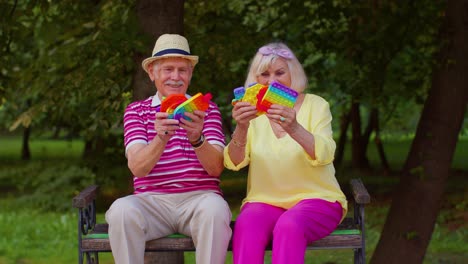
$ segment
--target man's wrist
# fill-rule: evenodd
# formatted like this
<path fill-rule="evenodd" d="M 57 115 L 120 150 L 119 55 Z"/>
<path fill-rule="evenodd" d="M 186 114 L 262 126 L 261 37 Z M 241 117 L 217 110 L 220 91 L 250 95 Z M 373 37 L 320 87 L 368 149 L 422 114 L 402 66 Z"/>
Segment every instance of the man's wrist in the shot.
<path fill-rule="evenodd" d="M 205 138 L 203 134 L 201 134 L 199 138 L 195 141 L 190 141 L 190 145 L 191 143 L 192 147 L 197 148 L 201 146 L 201 144 L 202 146 L 205 140 Z"/>

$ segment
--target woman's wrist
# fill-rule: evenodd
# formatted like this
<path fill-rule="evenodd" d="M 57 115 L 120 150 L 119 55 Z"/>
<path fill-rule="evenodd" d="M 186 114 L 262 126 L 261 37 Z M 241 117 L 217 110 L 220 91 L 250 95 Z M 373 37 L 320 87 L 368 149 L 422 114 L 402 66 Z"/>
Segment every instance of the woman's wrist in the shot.
<path fill-rule="evenodd" d="M 232 134 L 231 137 L 231 142 L 237 147 L 245 147 L 246 145 L 246 139 L 242 140 L 241 141 L 238 137 L 237 139 L 236 129 Z"/>

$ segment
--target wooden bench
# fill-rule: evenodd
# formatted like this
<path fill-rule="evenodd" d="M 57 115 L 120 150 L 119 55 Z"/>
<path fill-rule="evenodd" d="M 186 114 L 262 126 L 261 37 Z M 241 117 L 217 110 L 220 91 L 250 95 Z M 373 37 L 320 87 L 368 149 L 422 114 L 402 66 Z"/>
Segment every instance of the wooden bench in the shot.
<path fill-rule="evenodd" d="M 370 202 L 370 197 L 364 185 L 360 179 L 353 179 L 350 181 L 353 200 L 350 204 L 350 208 L 354 205 L 353 217 L 346 217 L 344 220 L 333 233 L 326 237 L 308 245 L 308 249 L 350 249 L 354 250 L 354 263 L 365 263 L 365 250 L 364 205 Z M 111 252 L 111 249 L 108 237 L 108 225 L 104 223 L 96 223 L 96 204 L 95 200 L 97 195 L 98 186 L 93 185 L 88 187 L 73 198 L 73 207 L 78 208 L 78 238 L 79 264 L 86 263 L 93 264 L 98 263 L 99 252 Z M 184 251 L 196 251 L 191 237 L 175 234 L 168 237 L 153 240 L 146 242 L 146 252 L 168 252 L 164 255 L 165 263 L 183 263 Z M 234 228 L 234 220 L 230 225 Z M 270 246 L 267 250 L 272 250 Z M 231 244 L 228 249 L 231 250 Z"/>

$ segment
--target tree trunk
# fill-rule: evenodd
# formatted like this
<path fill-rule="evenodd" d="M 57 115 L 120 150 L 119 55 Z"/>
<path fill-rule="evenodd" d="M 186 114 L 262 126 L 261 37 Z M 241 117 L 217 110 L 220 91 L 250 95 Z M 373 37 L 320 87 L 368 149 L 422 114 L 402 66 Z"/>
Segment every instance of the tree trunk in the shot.
<path fill-rule="evenodd" d="M 55 126 L 54 125 L 53 134 L 51 138 L 54 139 L 58 139 L 60 135 L 61 129 L 62 127 L 59 125 Z"/>
<path fill-rule="evenodd" d="M 374 128 L 375 136 L 374 142 L 376 145 L 377 150 L 381 161 L 382 168 L 384 172 L 384 173 L 389 174 L 391 170 L 385 153 L 381 138 L 380 137 L 379 113 L 380 112 L 376 111 L 372 113 L 376 116 L 372 118 L 376 119 L 375 120 Z"/>
<path fill-rule="evenodd" d="M 156 39 L 161 35 L 167 33 L 171 33 L 183 35 L 184 29 L 184 0 L 138 0 L 136 7 L 136 11 L 140 26 L 144 34 L 148 35 L 150 42 L 147 46 L 144 54 L 137 53 L 134 57 L 135 64 L 136 66 L 132 85 L 133 89 L 133 101 L 142 100 L 156 93 L 156 88 L 149 78 L 147 74 L 141 67 L 141 62 L 146 58 L 152 56 L 152 52 Z M 183 252 L 150 252 L 145 254 L 145 264 L 183 263 Z"/>
<path fill-rule="evenodd" d="M 378 111 L 377 108 L 373 107 L 370 112 L 367 126 L 362 136 L 362 141 L 363 149 L 367 150 L 370 140 L 372 133 L 375 129 L 378 121 L 377 119 L 378 115 Z"/>
<path fill-rule="evenodd" d="M 27 126 L 29 127 L 24 127 L 23 134 L 22 143 L 21 160 L 26 161 L 31 159 L 31 155 L 30 151 L 29 142 L 31 129 L 31 125 Z"/>
<path fill-rule="evenodd" d="M 362 141 L 363 148 L 367 151 L 371 135 L 374 131 L 375 138 L 374 142 L 375 142 L 378 153 L 382 163 L 382 168 L 384 171 L 384 173 L 388 173 L 390 171 L 389 167 L 380 137 L 379 115 L 379 111 L 376 107 L 372 108 L 370 113 L 369 118 L 368 126 L 363 136 Z M 365 157 L 368 165 L 370 166 L 366 155 Z"/>
<path fill-rule="evenodd" d="M 468 71 L 468 41 L 466 32 L 468 31 L 468 0 L 453 1 L 447 1 L 447 7 L 444 23 L 441 28 L 442 41 L 448 40 L 441 50 L 438 59 L 440 67 L 434 69 L 432 85 L 427 98 L 412 146 L 405 165 L 379 242 L 370 263 L 422 263 L 426 252 L 443 199 L 443 195 L 458 137 L 467 107 L 468 95 L 468 79 L 466 75 Z"/>
<path fill-rule="evenodd" d="M 340 121 L 340 134 L 337 146 L 337 148 L 334 161 L 334 165 L 337 169 L 341 164 L 344 156 L 345 147 L 347 142 L 347 133 L 351 120 L 351 116 L 349 112 L 344 111 L 341 116 Z"/>
<path fill-rule="evenodd" d="M 183 35 L 184 29 L 183 20 L 184 22 L 184 0 L 174 0 L 170 1 L 164 0 L 138 0 L 136 6 L 136 11 L 140 27 L 144 34 L 148 36 L 150 41 L 145 49 L 144 54 L 136 53 L 134 56 L 134 61 L 136 66 L 132 85 L 133 89 L 133 101 L 144 99 L 156 93 L 156 88 L 149 78 L 147 74 L 141 67 L 141 62 L 146 58 L 152 56 L 152 52 L 156 39 L 161 35 L 167 33 L 171 33 Z"/>
<path fill-rule="evenodd" d="M 350 111 L 352 127 L 352 164 L 353 168 L 361 169 L 365 169 L 369 168 L 369 164 L 368 160 L 366 156 L 366 147 L 364 143 L 364 138 L 361 132 L 360 104 L 356 102 L 353 102 Z"/>

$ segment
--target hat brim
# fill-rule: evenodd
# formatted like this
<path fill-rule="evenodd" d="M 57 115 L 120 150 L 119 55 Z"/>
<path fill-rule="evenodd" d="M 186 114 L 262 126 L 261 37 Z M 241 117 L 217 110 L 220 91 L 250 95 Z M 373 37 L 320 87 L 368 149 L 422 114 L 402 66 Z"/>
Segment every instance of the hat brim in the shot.
<path fill-rule="evenodd" d="M 198 56 L 191 55 L 173 54 L 164 54 L 166 55 L 159 56 L 155 56 L 147 58 L 146 59 L 142 61 L 142 66 L 144 70 L 148 73 L 148 68 L 150 64 L 157 60 L 168 58 L 181 58 L 188 59 L 191 63 L 193 68 L 198 62 Z"/>

